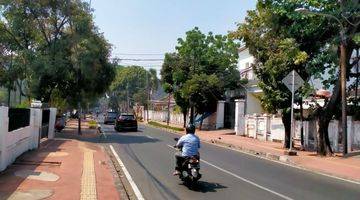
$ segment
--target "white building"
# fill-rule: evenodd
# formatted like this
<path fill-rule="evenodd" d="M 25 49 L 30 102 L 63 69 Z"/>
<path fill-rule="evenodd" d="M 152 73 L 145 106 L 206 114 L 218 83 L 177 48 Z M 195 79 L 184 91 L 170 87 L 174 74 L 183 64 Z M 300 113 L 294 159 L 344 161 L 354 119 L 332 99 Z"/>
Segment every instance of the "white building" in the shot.
<path fill-rule="evenodd" d="M 239 69 L 240 73 L 240 77 L 243 79 L 247 79 L 249 81 L 248 82 L 244 87 L 246 91 L 245 102 L 245 114 L 255 114 L 255 113 L 259 114 L 264 113 L 264 111 L 261 105 L 260 98 L 263 92 L 257 85 L 258 84 L 258 80 L 252 68 L 252 64 L 254 63 L 254 57 L 250 54 L 248 49 L 244 46 L 239 49 L 238 71 Z"/>

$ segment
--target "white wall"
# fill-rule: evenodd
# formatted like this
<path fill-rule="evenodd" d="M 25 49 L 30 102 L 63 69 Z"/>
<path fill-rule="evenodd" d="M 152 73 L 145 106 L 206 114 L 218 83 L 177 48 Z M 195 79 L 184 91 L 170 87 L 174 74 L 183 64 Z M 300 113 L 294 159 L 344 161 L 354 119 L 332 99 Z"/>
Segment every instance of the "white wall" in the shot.
<path fill-rule="evenodd" d="M 149 120 L 164 122 L 168 121 L 167 120 L 167 111 L 157 111 L 149 110 Z M 184 120 L 183 119 L 183 114 L 180 114 L 170 113 L 170 123 L 172 124 L 183 125 Z M 145 115 L 146 117 L 146 112 Z"/>
<path fill-rule="evenodd" d="M 6 168 L 7 164 L 7 158 L 6 143 L 6 139 L 5 137 L 8 131 L 8 108 L 6 107 L 0 106 L 0 171 L 1 171 Z"/>
<path fill-rule="evenodd" d="M 53 139 L 55 136 L 55 132 L 54 127 L 55 129 L 55 123 L 56 119 L 57 109 L 55 108 L 50 108 L 49 126 L 48 138 L 51 139 Z"/>
<path fill-rule="evenodd" d="M 239 53 L 238 65 L 238 69 L 241 73 L 245 68 L 246 70 L 247 62 L 249 67 L 254 63 L 254 57 L 250 55 L 250 54 L 248 50 L 249 49 L 245 49 L 240 52 Z M 252 69 L 248 73 L 248 79 L 250 80 L 255 79 L 255 77 Z"/>
<path fill-rule="evenodd" d="M 1 156 L 0 171 L 4 170 L 8 165 L 15 161 L 15 159 L 23 153 L 27 151 L 38 147 L 38 142 L 34 136 L 34 134 L 38 134 L 38 132 L 32 132 L 34 131 L 33 127 L 35 122 L 35 118 L 37 115 L 35 114 L 33 109 L 31 109 L 30 116 L 30 122 L 29 126 L 18 129 L 8 133 L 8 124 L 9 120 L 7 116 L 8 116 L 8 107 L 1 107 L 0 115 L 2 116 L 1 120 L 2 126 L 1 124 L 2 129 L 0 133 L 1 141 L 2 141 L 0 146 L 1 150 Z"/>
<path fill-rule="evenodd" d="M 15 161 L 15 159 L 23 153 L 29 150 L 36 149 L 39 144 L 39 140 L 42 118 L 42 110 L 33 108 L 30 111 L 30 121 L 29 126 L 18 129 L 8 133 L 8 126 L 9 122 L 8 113 L 8 107 L 0 107 L 0 171 L 4 170 L 9 165 Z M 51 113 L 49 125 L 49 137 L 54 138 L 54 133 L 53 135 L 56 113 L 56 109 L 51 109 Z"/>
<path fill-rule="evenodd" d="M 354 130 L 353 141 L 353 147 L 357 149 L 360 149 L 360 121 L 354 121 L 354 127 L 353 132 Z"/>
<path fill-rule="evenodd" d="M 246 105 L 246 113 L 247 115 L 256 114 L 264 113 L 262 106 L 261 108 L 261 104 L 260 100 L 251 93 L 248 92 L 247 94 Z"/>

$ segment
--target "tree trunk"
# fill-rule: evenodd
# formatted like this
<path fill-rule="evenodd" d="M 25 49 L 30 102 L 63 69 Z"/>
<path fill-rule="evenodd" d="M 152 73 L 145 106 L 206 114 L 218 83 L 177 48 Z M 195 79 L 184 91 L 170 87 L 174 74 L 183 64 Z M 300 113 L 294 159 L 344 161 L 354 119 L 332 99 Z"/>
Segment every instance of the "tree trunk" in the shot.
<path fill-rule="evenodd" d="M 81 110 L 81 105 L 79 100 L 78 105 L 78 135 L 82 135 L 81 128 L 81 113 L 82 115 Z"/>
<path fill-rule="evenodd" d="M 330 144 L 328 133 L 328 127 L 331 120 L 336 110 L 336 106 L 340 103 L 340 89 L 341 81 L 339 77 L 334 87 L 332 95 L 329 101 L 324 108 L 319 108 L 317 113 L 318 119 L 318 123 L 319 127 L 318 134 L 317 139 L 318 137 L 317 148 L 317 153 L 324 156 L 328 154 L 333 154 Z"/>
<path fill-rule="evenodd" d="M 11 91 L 10 87 L 6 90 L 8 90 L 8 99 L 7 102 L 8 100 L 7 104 L 8 102 L 8 107 L 11 107 Z"/>
<path fill-rule="evenodd" d="M 183 121 L 184 121 L 183 126 L 185 129 L 186 125 L 187 117 L 187 112 L 183 112 Z"/>
<path fill-rule="evenodd" d="M 285 133 L 284 148 L 290 148 L 290 141 L 291 125 L 291 114 L 290 112 L 286 112 L 282 114 L 282 121 L 284 125 L 285 129 Z"/>
<path fill-rule="evenodd" d="M 204 119 L 201 119 L 199 127 L 199 130 L 202 130 L 203 120 Z"/>
<path fill-rule="evenodd" d="M 194 124 L 194 108 L 192 105 L 190 108 L 190 124 Z"/>
<path fill-rule="evenodd" d="M 320 115 L 318 119 L 318 124 L 319 126 L 317 138 L 318 138 L 318 142 L 317 147 L 318 145 L 317 152 L 318 154 L 324 156 L 333 154 L 332 148 L 331 147 L 329 138 L 328 133 L 328 128 L 330 121 L 325 114 L 321 115 Z"/>

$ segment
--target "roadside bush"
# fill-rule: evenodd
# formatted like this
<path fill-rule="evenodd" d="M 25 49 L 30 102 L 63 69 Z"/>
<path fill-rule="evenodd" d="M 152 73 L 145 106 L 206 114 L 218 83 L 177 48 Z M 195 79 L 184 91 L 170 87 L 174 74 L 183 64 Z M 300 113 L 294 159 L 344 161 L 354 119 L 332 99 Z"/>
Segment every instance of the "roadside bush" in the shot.
<path fill-rule="evenodd" d="M 184 131 L 184 128 L 174 127 L 162 124 L 154 121 L 150 121 L 149 123 L 148 121 L 148 124 L 158 127 L 171 129 L 175 131 Z"/>

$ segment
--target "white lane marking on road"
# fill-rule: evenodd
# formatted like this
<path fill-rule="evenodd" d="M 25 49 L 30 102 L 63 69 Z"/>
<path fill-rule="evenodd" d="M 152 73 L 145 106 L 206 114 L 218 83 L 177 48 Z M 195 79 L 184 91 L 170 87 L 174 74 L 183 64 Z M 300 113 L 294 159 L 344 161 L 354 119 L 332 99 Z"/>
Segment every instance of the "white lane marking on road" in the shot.
<path fill-rule="evenodd" d="M 219 167 L 205 160 L 201 159 L 200 163 L 201 162 L 205 163 L 219 170 L 243 181 L 261 189 L 267 191 L 284 199 L 289 200 L 293 200 L 293 199 L 289 197 L 274 191 L 270 189 L 260 185 L 247 179 L 237 175 L 229 171 Z M 170 145 L 166 145 L 169 147 L 173 149 L 176 149 L 172 146 Z"/>
<path fill-rule="evenodd" d="M 112 145 L 109 145 L 111 150 L 115 157 L 118 163 L 122 169 L 133 190 L 138 200 L 145 200 L 141 193 L 136 184 L 133 180 L 130 174 L 126 168 L 124 164 L 121 160 L 119 156 L 114 149 Z"/>

